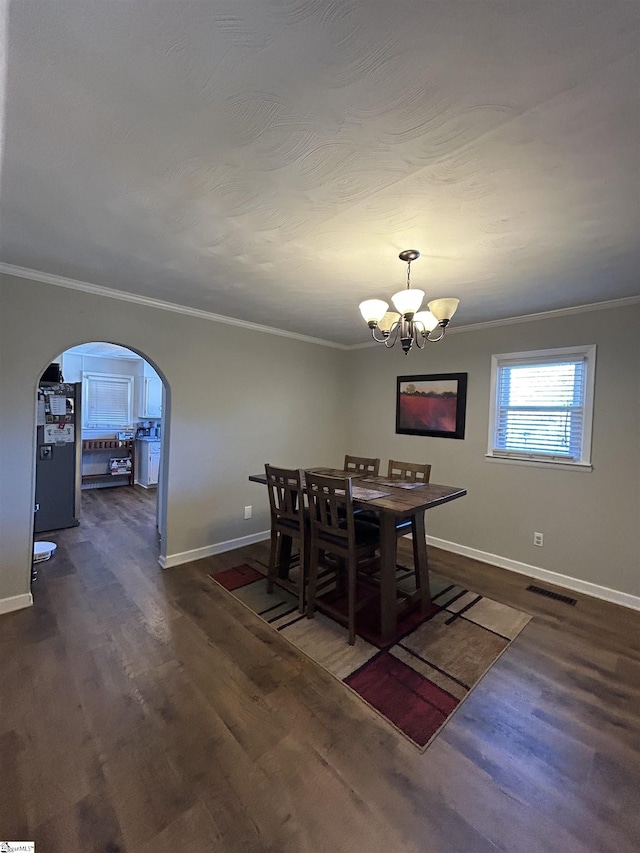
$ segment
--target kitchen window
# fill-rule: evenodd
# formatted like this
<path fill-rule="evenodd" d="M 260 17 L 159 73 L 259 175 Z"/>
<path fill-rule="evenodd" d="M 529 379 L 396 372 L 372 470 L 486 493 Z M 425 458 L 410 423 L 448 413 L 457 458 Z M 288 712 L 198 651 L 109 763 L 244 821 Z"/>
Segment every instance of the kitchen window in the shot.
<path fill-rule="evenodd" d="M 133 377 L 124 375 L 83 373 L 83 427 L 88 428 L 131 427 L 133 420 Z"/>
<path fill-rule="evenodd" d="M 591 435 L 595 370 L 595 345 L 496 355 L 492 356 L 491 406 L 489 422 L 489 442 L 487 454 L 489 458 L 536 464 L 591 469 Z"/>

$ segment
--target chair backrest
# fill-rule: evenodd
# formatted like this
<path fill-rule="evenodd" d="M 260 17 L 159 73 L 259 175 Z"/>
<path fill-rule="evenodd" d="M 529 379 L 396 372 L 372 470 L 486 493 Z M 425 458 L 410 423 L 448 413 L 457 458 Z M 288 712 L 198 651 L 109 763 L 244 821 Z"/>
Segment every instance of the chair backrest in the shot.
<path fill-rule="evenodd" d="M 355 530 L 352 493 L 352 481 L 350 477 L 344 478 L 328 477 L 306 472 L 305 477 L 311 527 L 312 540 L 317 539 L 329 538 L 345 548 L 355 543 Z"/>
<path fill-rule="evenodd" d="M 344 469 L 349 472 L 351 471 L 361 474 L 368 474 L 374 476 L 379 476 L 380 459 L 353 456 L 345 455 Z"/>
<path fill-rule="evenodd" d="M 428 483 L 430 478 L 431 464 L 421 464 L 389 460 L 388 473 L 388 478 L 404 480 L 412 482 L 421 482 Z"/>
<path fill-rule="evenodd" d="M 282 521 L 294 522 L 302 527 L 304 523 L 303 519 L 304 509 L 304 498 L 302 474 L 300 470 L 279 468 L 266 464 L 265 468 L 270 505 L 272 525 Z"/>

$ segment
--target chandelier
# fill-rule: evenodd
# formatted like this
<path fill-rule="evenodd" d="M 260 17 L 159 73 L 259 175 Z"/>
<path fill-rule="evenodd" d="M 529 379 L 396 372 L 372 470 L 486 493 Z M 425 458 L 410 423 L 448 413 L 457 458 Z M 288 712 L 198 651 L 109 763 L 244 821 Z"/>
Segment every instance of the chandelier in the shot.
<path fill-rule="evenodd" d="M 363 317 L 371 330 L 373 339 L 389 348 L 394 346 L 399 338 L 405 355 L 409 352 L 415 342 L 418 348 L 423 349 L 427 341 L 437 343 L 444 337 L 445 331 L 459 304 L 459 298 L 439 298 L 428 303 L 428 310 L 419 311 L 425 295 L 424 291 L 410 288 L 410 264 L 420 256 L 419 250 L 403 250 L 399 255 L 400 260 L 407 263 L 407 288 L 394 294 L 392 298 L 396 311 L 389 311 L 388 303 L 379 299 L 367 300 L 358 305 Z M 376 336 L 376 328 L 382 334 L 381 338 Z M 435 337 L 431 333 L 436 329 L 438 330 Z"/>

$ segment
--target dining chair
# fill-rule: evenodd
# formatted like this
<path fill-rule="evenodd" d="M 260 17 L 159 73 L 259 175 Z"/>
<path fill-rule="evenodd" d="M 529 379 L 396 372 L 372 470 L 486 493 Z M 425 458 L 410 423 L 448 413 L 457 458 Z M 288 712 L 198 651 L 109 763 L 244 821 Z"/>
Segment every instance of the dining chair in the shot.
<path fill-rule="evenodd" d="M 415 575 L 416 588 L 420 589 L 425 581 L 428 588 L 428 578 L 421 578 L 419 573 L 415 567 L 421 564 L 417 553 L 418 537 L 425 535 L 424 528 L 424 517 L 413 516 L 413 518 L 398 518 L 396 525 L 396 537 L 399 538 L 411 532 L 412 537 L 414 556 L 414 570 L 401 565 L 397 567 Z M 431 464 L 425 463 L 415 463 L 393 460 L 389 460 L 387 477 L 391 480 L 395 479 L 413 482 L 429 483 L 431 468 Z"/>
<path fill-rule="evenodd" d="M 397 479 L 412 482 L 421 482 L 428 483 L 430 479 L 431 465 L 427 463 L 422 464 L 418 463 L 402 462 L 393 460 L 389 460 L 387 477 L 390 479 Z"/>
<path fill-rule="evenodd" d="M 380 459 L 345 455 L 344 470 L 348 472 L 354 472 L 354 474 L 367 474 L 373 476 L 379 476 Z"/>
<path fill-rule="evenodd" d="M 387 479 L 414 482 L 429 483 L 431 468 L 431 463 L 415 463 L 393 460 L 389 460 L 388 467 Z M 417 553 L 418 537 L 424 535 L 424 517 L 413 516 L 412 518 L 400 517 L 396 520 L 395 529 L 397 539 L 411 533 L 413 544 L 415 566 L 422 565 Z M 371 510 L 364 510 L 359 517 L 372 524 L 379 524 L 379 515 Z M 398 564 L 398 568 L 415 575 L 416 588 L 420 589 L 424 580 L 415 569 Z"/>
<path fill-rule="evenodd" d="M 269 498 L 271 519 L 271 544 L 267 580 L 267 592 L 272 593 L 275 584 L 297 595 L 299 612 L 304 613 L 306 575 L 308 563 L 309 546 L 308 513 L 305 508 L 303 474 L 300 470 L 279 468 L 266 463 L 265 468 Z M 290 576 L 290 569 L 298 562 L 298 578 L 294 581 Z M 293 539 L 299 542 L 299 553 L 292 556 L 291 552 Z"/>
<path fill-rule="evenodd" d="M 344 467 L 345 472 L 353 472 L 354 475 L 360 475 L 379 476 L 380 459 L 364 457 L 358 457 L 345 454 Z M 361 509 L 354 509 L 355 515 L 360 515 L 362 511 Z"/>
<path fill-rule="evenodd" d="M 388 471 L 387 478 L 391 480 L 398 479 L 403 481 L 429 483 L 431 469 L 431 465 L 427 463 L 414 463 L 389 460 Z M 396 529 L 398 537 L 406 534 L 411 531 L 411 519 L 403 518 L 399 518 L 396 524 Z"/>
<path fill-rule="evenodd" d="M 310 550 L 307 598 L 307 616 L 312 619 L 316 608 L 344 624 L 344 613 L 324 597 L 318 596 L 318 579 L 321 566 L 335 569 L 336 583 L 340 584 L 340 573 L 346 574 L 347 586 L 347 613 L 348 641 L 351 646 L 355 643 L 356 611 L 366 604 L 367 599 L 356 600 L 358 570 L 366 568 L 376 561 L 376 549 L 379 544 L 379 527 L 358 520 L 353 511 L 352 478 L 333 478 L 307 472 L 305 476 L 310 520 Z M 327 557 L 335 559 L 333 566 L 327 562 Z"/>

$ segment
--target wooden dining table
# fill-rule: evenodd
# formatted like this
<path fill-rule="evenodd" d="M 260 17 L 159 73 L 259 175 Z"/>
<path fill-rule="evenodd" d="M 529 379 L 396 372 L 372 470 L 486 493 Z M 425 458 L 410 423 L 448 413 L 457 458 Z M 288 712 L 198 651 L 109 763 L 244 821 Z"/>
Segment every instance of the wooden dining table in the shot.
<path fill-rule="evenodd" d="M 396 635 L 398 614 L 396 572 L 398 539 L 396 529 L 399 519 L 410 519 L 413 538 L 414 561 L 418 588 L 414 594 L 404 598 L 408 607 L 420 604 L 422 612 L 427 613 L 431 600 L 429 584 L 429 570 L 425 523 L 425 511 L 457 499 L 466 495 L 466 488 L 428 483 L 414 483 L 340 469 L 320 467 L 305 469 L 310 473 L 343 478 L 352 477 L 353 503 L 355 508 L 369 509 L 379 514 L 380 522 L 380 631 L 383 643 L 391 642 Z M 266 474 L 249 475 L 249 481 L 266 484 Z"/>

